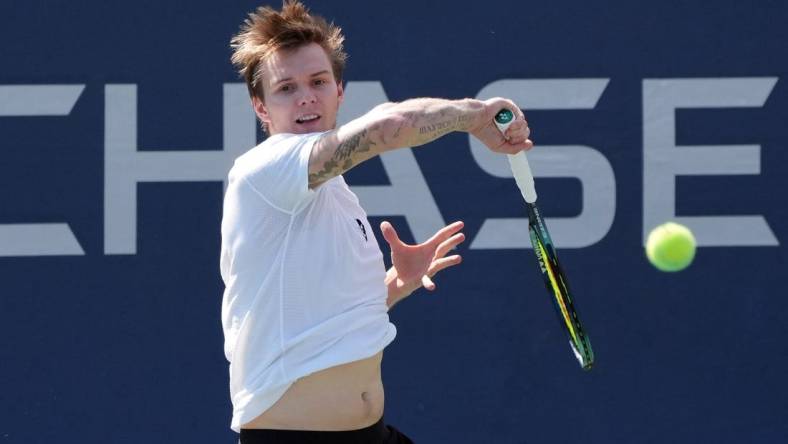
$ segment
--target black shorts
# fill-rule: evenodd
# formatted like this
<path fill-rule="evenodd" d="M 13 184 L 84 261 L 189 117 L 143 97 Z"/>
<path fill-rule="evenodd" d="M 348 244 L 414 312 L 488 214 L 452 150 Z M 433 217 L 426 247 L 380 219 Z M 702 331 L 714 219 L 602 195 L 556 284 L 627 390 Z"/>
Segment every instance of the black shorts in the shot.
<path fill-rule="evenodd" d="M 365 444 L 413 444 L 412 440 L 392 426 L 385 425 L 382 417 L 378 422 L 366 428 L 347 431 L 313 431 L 291 430 L 257 429 L 241 429 L 239 444 Z"/>

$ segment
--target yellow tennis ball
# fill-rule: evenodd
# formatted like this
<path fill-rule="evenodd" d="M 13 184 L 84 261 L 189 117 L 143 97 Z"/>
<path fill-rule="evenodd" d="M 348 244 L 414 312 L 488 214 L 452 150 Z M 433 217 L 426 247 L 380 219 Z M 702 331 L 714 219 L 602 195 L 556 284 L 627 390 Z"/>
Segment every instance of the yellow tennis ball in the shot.
<path fill-rule="evenodd" d="M 690 230 L 685 226 L 674 222 L 668 222 L 654 228 L 650 233 L 647 239 L 646 248 L 646 254 L 650 262 L 659 270 L 667 272 L 672 272 L 679 271 L 687 267 L 692 261 L 695 255 L 696 247 L 696 241 L 694 236 Z"/>

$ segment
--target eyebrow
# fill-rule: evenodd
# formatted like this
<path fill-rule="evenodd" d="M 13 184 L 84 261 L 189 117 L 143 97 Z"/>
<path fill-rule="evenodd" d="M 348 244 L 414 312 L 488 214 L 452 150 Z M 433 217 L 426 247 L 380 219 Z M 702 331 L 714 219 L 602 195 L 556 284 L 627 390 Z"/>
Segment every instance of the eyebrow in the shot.
<path fill-rule="evenodd" d="M 278 80 L 273 83 L 272 86 L 275 86 L 281 83 L 293 80 L 293 78 L 291 77 L 287 77 Z M 326 74 L 331 73 L 327 70 L 324 70 L 317 72 L 310 75 L 311 78 L 317 77 Z"/>

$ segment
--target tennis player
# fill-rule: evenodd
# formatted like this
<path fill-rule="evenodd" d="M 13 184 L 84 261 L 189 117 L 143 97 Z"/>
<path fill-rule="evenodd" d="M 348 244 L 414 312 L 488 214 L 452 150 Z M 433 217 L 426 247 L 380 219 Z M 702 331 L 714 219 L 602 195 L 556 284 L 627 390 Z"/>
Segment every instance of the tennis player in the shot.
<path fill-rule="evenodd" d="M 411 443 L 410 439 L 383 420 L 384 390 L 381 378 L 382 350 L 395 339 L 396 330 L 387 313 L 392 306 L 420 288 L 435 290 L 434 274 L 461 262 L 461 256 L 446 254 L 464 240 L 461 221 L 446 226 L 425 242 L 414 246 L 403 244 L 390 222 L 381 223 L 382 235 L 390 246 L 393 266 L 387 271 L 368 217 L 341 175 L 369 158 L 394 149 L 423 145 L 453 131 L 470 132 L 494 152 L 513 153 L 532 148 L 528 126 L 519 108 L 510 100 L 450 100 L 425 98 L 382 104 L 361 117 L 337 128 L 336 117 L 343 98 L 342 75 L 346 57 L 340 28 L 311 13 L 298 1 L 286 1 L 280 11 L 263 6 L 250 15 L 232 41 L 232 61 L 246 81 L 254 110 L 269 138 L 236 159 L 229 173 L 222 218 L 221 274 L 226 287 L 223 296 L 222 319 L 233 409 L 231 428 L 240 434 L 240 443 Z M 502 136 L 493 123 L 493 116 L 504 106 L 518 112 L 517 120 Z"/>

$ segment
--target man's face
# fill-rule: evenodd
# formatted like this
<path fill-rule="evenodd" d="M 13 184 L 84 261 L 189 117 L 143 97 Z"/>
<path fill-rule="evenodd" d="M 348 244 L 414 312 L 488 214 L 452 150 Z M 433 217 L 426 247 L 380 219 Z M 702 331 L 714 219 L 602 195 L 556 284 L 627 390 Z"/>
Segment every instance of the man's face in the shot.
<path fill-rule="evenodd" d="M 325 131 L 334 129 L 339 105 L 343 99 L 343 89 L 335 80 L 330 61 L 325 51 L 317 43 L 311 43 L 293 50 L 279 50 L 260 64 L 263 70 L 262 83 L 265 99 L 264 103 L 255 97 L 253 103 L 256 114 L 268 127 L 269 134 L 286 133 L 300 134 Z"/>

